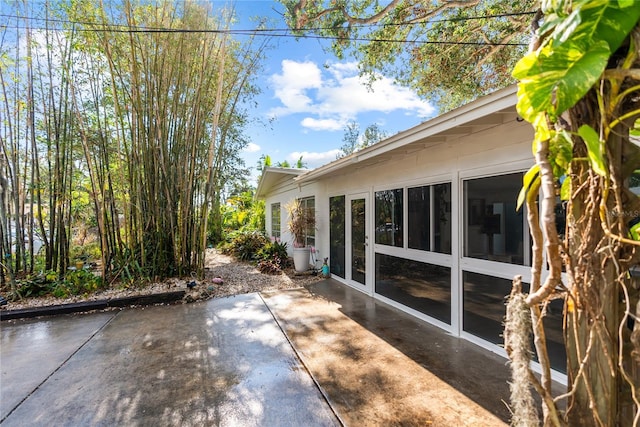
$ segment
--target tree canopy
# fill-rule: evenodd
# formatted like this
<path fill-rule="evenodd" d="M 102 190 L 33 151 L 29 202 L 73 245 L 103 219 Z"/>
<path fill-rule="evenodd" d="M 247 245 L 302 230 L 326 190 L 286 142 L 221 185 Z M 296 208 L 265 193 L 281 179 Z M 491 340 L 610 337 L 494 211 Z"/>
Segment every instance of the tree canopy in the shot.
<path fill-rule="evenodd" d="M 530 37 L 529 24 L 535 11 L 535 0 L 514 1 L 493 0 L 448 1 L 396 0 L 385 2 L 377 0 L 280 0 L 287 8 L 286 18 L 289 26 L 302 34 L 315 34 L 333 39 L 332 50 L 340 58 L 352 58 L 358 61 L 361 72 L 373 79 L 380 74 L 394 77 L 398 82 L 411 87 L 421 95 L 436 102 L 441 110 L 448 110 L 515 82 L 510 73 L 514 63 L 525 53 Z"/>
<path fill-rule="evenodd" d="M 342 157 L 353 153 L 376 143 L 384 139 L 389 135 L 376 123 L 371 124 L 366 127 L 363 133 L 360 132 L 360 127 L 358 123 L 354 121 L 350 121 L 344 126 L 343 144 L 340 148 L 341 152 L 338 157 Z"/>
<path fill-rule="evenodd" d="M 3 101 L 0 112 L 6 124 L 0 131 L 1 148 L 0 175 L 3 179 L 0 204 L 0 245 L 5 258 L 0 280 L 14 280 L 15 274 L 32 271 L 37 261 L 33 249 L 24 243 L 37 237 L 43 241 L 44 268 L 65 275 L 72 255 L 71 241 L 80 199 L 85 209 L 92 207 L 104 279 L 153 277 L 202 271 L 205 247 L 213 224 L 220 228 L 219 208 L 224 188 L 244 185 L 232 177 L 248 175 L 238 152 L 248 142 L 243 130 L 249 121 L 248 102 L 260 91 L 254 80 L 263 58 L 268 38 L 234 39 L 223 31 L 233 20 L 232 10 L 217 10 L 197 2 L 149 2 L 141 0 L 104 3 L 98 0 L 53 0 L 42 3 L 16 2 L 11 4 L 12 15 L 5 15 L 16 24 L 2 27 L 0 66 Z"/>

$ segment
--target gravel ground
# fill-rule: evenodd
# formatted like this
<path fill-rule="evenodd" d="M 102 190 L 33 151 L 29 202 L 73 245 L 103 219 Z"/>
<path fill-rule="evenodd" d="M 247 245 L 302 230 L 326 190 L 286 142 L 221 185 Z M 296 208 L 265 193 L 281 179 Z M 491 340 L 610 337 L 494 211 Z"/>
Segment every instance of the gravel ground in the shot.
<path fill-rule="evenodd" d="M 270 290 L 296 288 L 321 280 L 321 277 L 309 274 L 295 274 L 292 269 L 278 275 L 269 275 L 260 273 L 253 265 L 245 262 L 240 262 L 229 256 L 221 254 L 215 249 L 209 249 L 206 255 L 205 264 L 205 277 L 201 280 L 196 280 L 196 286 L 190 290 L 186 284 L 193 280 L 189 278 L 171 278 L 162 282 L 150 283 L 144 286 L 121 289 L 121 284 L 116 284 L 112 287 L 89 295 L 75 296 L 63 299 L 50 296 L 24 299 L 20 301 L 11 302 L 1 308 L 5 310 L 47 306 L 85 301 L 90 301 L 144 295 L 182 290 L 188 291 L 182 301 L 185 303 L 225 296 Z M 223 284 L 216 284 L 215 278 L 222 278 Z"/>

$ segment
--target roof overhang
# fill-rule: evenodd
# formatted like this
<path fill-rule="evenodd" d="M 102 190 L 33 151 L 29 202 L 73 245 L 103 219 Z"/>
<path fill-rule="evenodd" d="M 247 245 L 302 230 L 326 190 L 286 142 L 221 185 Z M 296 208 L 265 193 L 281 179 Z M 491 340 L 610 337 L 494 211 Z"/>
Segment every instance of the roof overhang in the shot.
<path fill-rule="evenodd" d="M 405 156 L 413 152 L 441 144 L 453 139 L 468 135 L 515 120 L 519 119 L 515 108 L 517 101 L 517 86 L 513 85 L 478 99 L 470 103 L 406 130 L 357 152 L 295 177 L 294 181 L 300 184 L 313 181 L 328 175 L 335 175 L 387 161 L 397 156 Z"/>
<path fill-rule="evenodd" d="M 255 198 L 258 199 L 263 198 L 279 185 L 285 184 L 291 180 L 291 179 L 310 171 L 307 169 L 272 167 L 265 167 L 260 178 L 257 189 L 256 188 Z"/>

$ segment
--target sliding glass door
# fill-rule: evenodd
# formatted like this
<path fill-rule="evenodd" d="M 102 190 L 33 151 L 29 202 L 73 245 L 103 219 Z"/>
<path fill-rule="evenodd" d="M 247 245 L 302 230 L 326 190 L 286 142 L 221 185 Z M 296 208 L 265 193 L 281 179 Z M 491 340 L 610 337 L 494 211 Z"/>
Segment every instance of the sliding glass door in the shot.
<path fill-rule="evenodd" d="M 371 265 L 369 257 L 370 252 L 367 220 L 368 196 L 365 194 L 359 194 L 348 197 L 348 213 L 347 224 L 349 225 L 347 233 L 348 240 L 347 251 L 348 267 L 347 282 L 354 286 L 367 288 L 369 283 L 367 270 Z"/>

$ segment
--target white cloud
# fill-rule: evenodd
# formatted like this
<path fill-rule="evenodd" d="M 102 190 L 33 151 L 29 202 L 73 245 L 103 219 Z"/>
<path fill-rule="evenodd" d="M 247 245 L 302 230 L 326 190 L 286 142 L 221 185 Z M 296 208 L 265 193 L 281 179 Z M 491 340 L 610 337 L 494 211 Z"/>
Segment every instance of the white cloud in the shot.
<path fill-rule="evenodd" d="M 352 116 L 362 112 L 378 111 L 387 113 L 398 110 L 412 112 L 421 117 L 428 117 L 436 111 L 428 102 L 421 100 L 412 90 L 396 85 L 390 78 L 382 77 L 373 82 L 370 89 L 366 86 L 366 82 L 358 76 L 353 76 L 341 79 L 338 86 L 327 87 L 322 89 L 319 98 L 323 101 L 321 110 L 327 112 L 337 112 L 343 115 Z"/>
<path fill-rule="evenodd" d="M 285 59 L 282 63 L 282 73 L 273 75 L 270 80 L 274 87 L 275 96 L 283 105 L 270 110 L 270 114 L 282 116 L 292 114 L 305 113 L 314 117 L 307 117 L 300 122 L 302 126 L 311 130 L 342 130 L 347 120 L 355 120 L 358 114 L 373 112 L 390 113 L 396 111 L 403 111 L 407 114 L 423 118 L 431 116 L 436 112 L 432 105 L 418 97 L 412 90 L 395 84 L 392 79 L 380 75 L 369 87 L 366 80 L 358 75 L 358 68 L 355 62 L 329 64 L 322 70 L 318 65 L 310 61 L 298 62 Z"/>
<path fill-rule="evenodd" d="M 342 130 L 346 124 L 346 120 L 340 120 L 328 118 L 329 119 L 317 119 L 310 117 L 306 117 L 300 122 L 303 127 L 313 130 L 318 131 L 335 131 Z"/>
<path fill-rule="evenodd" d="M 261 149 L 262 148 L 258 145 L 254 143 L 249 143 L 243 150 L 243 151 L 251 153 L 260 151 Z"/>
<path fill-rule="evenodd" d="M 271 83 L 274 85 L 275 95 L 282 103 L 284 107 L 278 108 L 271 112 L 273 115 L 294 113 L 299 112 L 306 112 L 312 109 L 313 100 L 307 94 L 308 90 L 321 88 L 322 82 L 321 73 L 317 65 L 312 62 L 307 61 L 303 62 L 297 62 L 289 60 L 282 60 L 282 74 L 276 74 L 271 77 Z"/>
<path fill-rule="evenodd" d="M 327 65 L 329 71 L 334 77 L 338 79 L 342 79 L 346 75 L 352 76 L 358 74 L 358 66 L 356 62 L 349 62 L 345 63 L 334 63 Z"/>
<path fill-rule="evenodd" d="M 334 149 L 324 152 L 293 152 L 288 155 L 288 161 L 294 165 L 302 155 L 302 161 L 306 163 L 307 167 L 312 169 L 320 166 L 330 162 L 336 159 L 338 155 L 342 153 L 340 149 Z"/>

